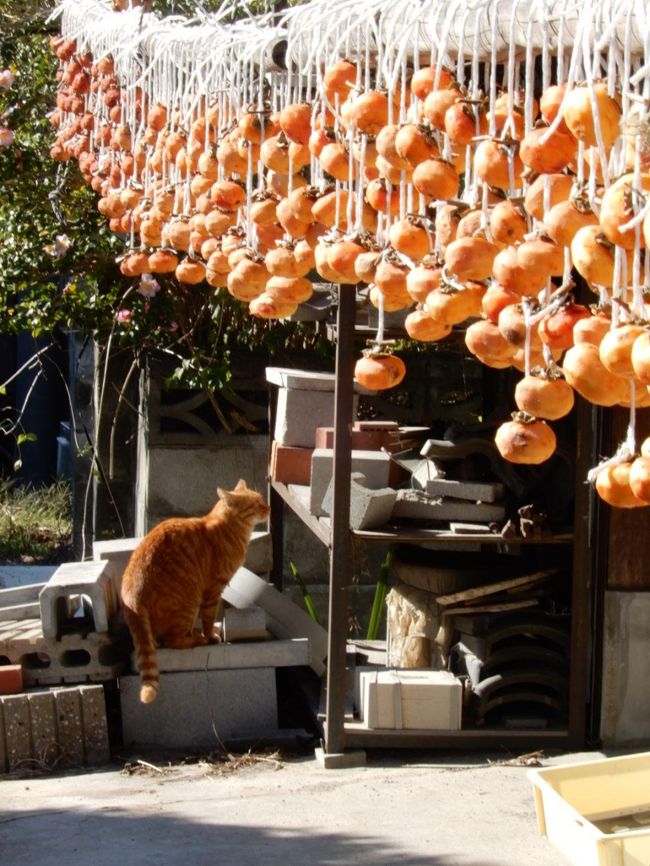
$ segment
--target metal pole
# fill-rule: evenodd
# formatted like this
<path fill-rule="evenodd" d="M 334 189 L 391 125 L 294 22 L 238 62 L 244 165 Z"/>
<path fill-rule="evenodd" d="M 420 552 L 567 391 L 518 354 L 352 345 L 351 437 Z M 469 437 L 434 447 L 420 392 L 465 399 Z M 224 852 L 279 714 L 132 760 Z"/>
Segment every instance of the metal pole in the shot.
<path fill-rule="evenodd" d="M 353 285 L 341 285 L 339 289 L 336 341 L 335 398 L 333 457 L 333 506 L 331 518 L 329 621 L 326 706 L 325 749 L 326 753 L 341 753 L 344 749 L 344 718 L 348 600 L 347 590 L 350 576 L 351 560 L 350 509 L 351 439 L 353 396 L 354 349 L 353 343 L 355 320 L 356 293 Z"/>

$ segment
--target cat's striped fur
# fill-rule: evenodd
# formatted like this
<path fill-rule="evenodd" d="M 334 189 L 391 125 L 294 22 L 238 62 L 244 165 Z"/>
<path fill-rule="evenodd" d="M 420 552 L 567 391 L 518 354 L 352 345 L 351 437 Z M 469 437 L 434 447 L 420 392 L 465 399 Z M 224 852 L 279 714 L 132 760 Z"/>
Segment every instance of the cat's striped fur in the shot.
<path fill-rule="evenodd" d="M 211 511 L 203 517 L 167 519 L 146 535 L 132 554 L 123 576 L 121 592 L 125 615 L 135 646 L 141 678 L 140 700 L 145 703 L 155 700 L 159 685 L 159 675 L 156 650 L 158 645 L 181 649 L 219 641 L 214 631 L 214 621 L 219 600 L 226 585 L 243 562 L 254 526 L 267 518 L 270 510 L 260 493 L 249 489 L 241 479 L 232 492 L 217 488 L 219 499 Z M 193 631 L 198 614 L 201 621 L 203 633 Z"/>

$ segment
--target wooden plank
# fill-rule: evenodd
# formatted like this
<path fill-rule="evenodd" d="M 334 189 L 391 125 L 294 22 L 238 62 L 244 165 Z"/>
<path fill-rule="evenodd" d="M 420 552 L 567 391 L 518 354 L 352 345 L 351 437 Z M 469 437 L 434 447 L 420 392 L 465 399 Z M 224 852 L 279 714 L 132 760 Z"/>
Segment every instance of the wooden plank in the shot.
<path fill-rule="evenodd" d="M 450 608 L 443 612 L 443 617 L 466 614 L 481 613 L 497 613 L 524 608 L 532 607 L 538 605 L 538 599 L 525 600 L 509 602 L 462 607 Z"/>
<path fill-rule="evenodd" d="M 521 576 L 474 588 L 447 595 L 438 596 L 436 599 L 437 604 L 441 606 L 445 606 L 478 598 L 540 582 L 557 573 L 557 569 L 551 569 L 534 573 L 530 575 Z"/>

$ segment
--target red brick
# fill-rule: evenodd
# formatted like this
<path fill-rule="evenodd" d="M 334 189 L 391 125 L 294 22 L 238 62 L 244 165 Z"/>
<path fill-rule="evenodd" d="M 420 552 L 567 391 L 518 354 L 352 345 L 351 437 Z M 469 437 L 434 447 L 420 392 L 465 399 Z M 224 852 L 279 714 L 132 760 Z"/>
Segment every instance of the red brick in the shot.
<path fill-rule="evenodd" d="M 311 460 L 313 449 L 288 446 L 273 441 L 271 455 L 270 476 L 276 481 L 287 484 L 309 485 L 311 480 Z"/>
<path fill-rule="evenodd" d="M 0 694 L 6 695 L 11 694 L 17 694 L 23 692 L 23 678 L 21 665 L 5 665 L 0 667 Z"/>

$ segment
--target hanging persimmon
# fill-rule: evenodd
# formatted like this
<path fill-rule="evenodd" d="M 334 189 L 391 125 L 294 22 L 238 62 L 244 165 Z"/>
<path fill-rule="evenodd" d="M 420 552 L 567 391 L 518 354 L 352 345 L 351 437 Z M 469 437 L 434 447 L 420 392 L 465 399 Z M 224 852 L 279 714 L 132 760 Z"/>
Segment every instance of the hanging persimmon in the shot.
<path fill-rule="evenodd" d="M 503 423 L 498 429 L 495 435 L 495 444 L 502 457 L 512 463 L 528 465 L 536 465 L 544 462 L 550 458 L 556 449 L 557 443 L 555 434 L 552 429 L 545 421 L 520 413 L 514 413 L 511 421 Z"/>
<path fill-rule="evenodd" d="M 406 367 L 403 361 L 396 355 L 369 350 L 365 352 L 361 358 L 357 360 L 354 370 L 354 380 L 368 390 L 385 390 L 396 386 L 402 382 L 406 373 Z"/>
<path fill-rule="evenodd" d="M 529 415 L 546 420 L 556 420 L 569 414 L 573 407 L 575 401 L 573 388 L 559 375 L 533 373 L 526 376 L 517 383 L 514 395 L 516 404 L 519 410 Z"/>

